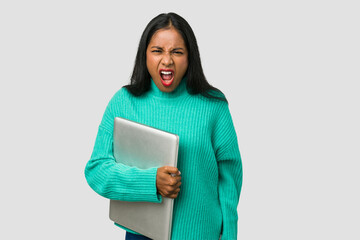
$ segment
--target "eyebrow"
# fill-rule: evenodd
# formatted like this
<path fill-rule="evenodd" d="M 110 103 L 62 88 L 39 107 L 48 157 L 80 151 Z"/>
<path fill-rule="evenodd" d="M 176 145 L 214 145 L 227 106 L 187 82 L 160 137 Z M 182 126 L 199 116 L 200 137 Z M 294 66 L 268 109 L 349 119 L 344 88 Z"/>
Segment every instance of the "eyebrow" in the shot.
<path fill-rule="evenodd" d="M 180 47 L 172 49 L 172 51 L 179 50 L 183 50 L 184 52 L 184 49 Z M 163 49 L 161 47 L 157 46 L 153 46 L 150 48 Z"/>

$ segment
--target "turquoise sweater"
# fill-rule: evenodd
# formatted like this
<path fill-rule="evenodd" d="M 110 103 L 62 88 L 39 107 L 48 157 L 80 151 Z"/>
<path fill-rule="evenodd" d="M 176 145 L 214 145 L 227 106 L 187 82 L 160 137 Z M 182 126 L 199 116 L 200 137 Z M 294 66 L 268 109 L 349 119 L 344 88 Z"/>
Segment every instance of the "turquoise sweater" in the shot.
<path fill-rule="evenodd" d="M 115 162 L 113 154 L 113 125 L 115 116 L 119 116 L 177 134 L 180 140 L 179 145 L 178 168 L 181 172 L 182 183 L 178 197 L 174 200 L 172 236 L 171 240 L 189 240 L 193 239 L 218 240 L 222 231 L 222 240 L 237 240 L 237 209 L 242 183 L 242 166 L 237 137 L 227 103 L 223 101 L 207 98 L 200 95 L 190 95 L 186 88 L 186 79 L 183 79 L 178 87 L 171 93 L 161 92 L 151 80 L 151 90 L 139 97 L 132 96 L 125 88 L 121 88 L 110 101 L 106 109 L 99 128 L 92 155 L 85 168 L 85 176 L 90 187 L 97 193 L 106 198 L 127 201 L 137 201 L 162 202 L 162 196 L 156 192 L 156 176 L 157 168 L 151 168 L 145 170 L 127 166 Z"/>

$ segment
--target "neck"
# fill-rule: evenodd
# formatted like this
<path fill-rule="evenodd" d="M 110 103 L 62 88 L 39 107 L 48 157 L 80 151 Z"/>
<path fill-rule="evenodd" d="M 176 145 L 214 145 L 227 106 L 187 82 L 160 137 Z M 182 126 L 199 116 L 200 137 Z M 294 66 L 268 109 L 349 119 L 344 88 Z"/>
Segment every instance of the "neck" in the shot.
<path fill-rule="evenodd" d="M 152 78 L 151 80 L 151 84 L 149 93 L 153 95 L 154 96 L 161 98 L 168 98 L 166 99 L 174 98 L 178 98 L 186 95 L 187 94 L 186 83 L 186 78 L 187 77 L 183 78 L 177 88 L 171 92 L 164 92 L 159 89 L 154 82 Z"/>

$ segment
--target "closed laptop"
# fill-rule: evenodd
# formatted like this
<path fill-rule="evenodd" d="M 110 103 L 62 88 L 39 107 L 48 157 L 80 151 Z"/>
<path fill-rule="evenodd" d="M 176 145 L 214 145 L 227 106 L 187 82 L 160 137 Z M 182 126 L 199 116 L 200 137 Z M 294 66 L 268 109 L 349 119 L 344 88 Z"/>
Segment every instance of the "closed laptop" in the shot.
<path fill-rule="evenodd" d="M 179 139 L 177 135 L 122 118 L 118 117 L 114 121 L 114 134 L 113 145 L 114 157 L 118 163 L 137 167 L 141 169 L 145 169 L 153 167 L 170 166 L 177 166 Z M 171 236 L 173 205 L 173 199 L 163 197 L 161 203 L 141 202 L 130 202 L 110 200 L 110 219 L 118 224 L 155 240 L 169 240 Z"/>

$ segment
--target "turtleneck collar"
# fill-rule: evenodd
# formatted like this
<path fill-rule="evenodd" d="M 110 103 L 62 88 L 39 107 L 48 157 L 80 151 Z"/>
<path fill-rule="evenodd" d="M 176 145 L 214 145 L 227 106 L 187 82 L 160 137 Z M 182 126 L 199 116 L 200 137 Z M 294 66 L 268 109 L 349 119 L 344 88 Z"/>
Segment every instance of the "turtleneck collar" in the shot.
<path fill-rule="evenodd" d="M 152 78 L 151 80 L 151 84 L 150 88 L 149 93 L 150 94 L 156 97 L 160 98 L 173 99 L 178 98 L 184 96 L 188 94 L 186 87 L 186 77 L 184 77 L 179 84 L 176 89 L 171 92 L 162 92 L 156 85 L 153 80 Z"/>

